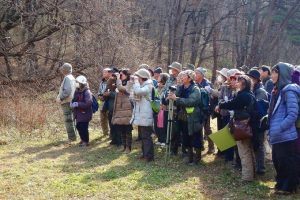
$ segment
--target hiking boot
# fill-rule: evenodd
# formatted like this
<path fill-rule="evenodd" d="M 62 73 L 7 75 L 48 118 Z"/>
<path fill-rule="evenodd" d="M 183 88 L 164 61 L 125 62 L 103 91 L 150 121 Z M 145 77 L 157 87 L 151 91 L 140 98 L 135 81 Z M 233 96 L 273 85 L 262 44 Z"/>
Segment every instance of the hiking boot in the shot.
<path fill-rule="evenodd" d="M 125 152 L 126 150 L 126 146 L 124 146 L 123 149 L 120 150 L 120 152 Z"/>
<path fill-rule="evenodd" d="M 129 154 L 131 151 L 131 147 L 127 147 L 125 151 L 126 154 Z"/>
<path fill-rule="evenodd" d="M 193 164 L 193 150 L 190 146 L 187 150 L 188 158 L 188 162 L 186 163 L 190 165 Z"/>
<path fill-rule="evenodd" d="M 201 148 L 196 148 L 195 151 L 196 152 L 195 155 L 194 162 L 197 166 L 201 160 Z"/>

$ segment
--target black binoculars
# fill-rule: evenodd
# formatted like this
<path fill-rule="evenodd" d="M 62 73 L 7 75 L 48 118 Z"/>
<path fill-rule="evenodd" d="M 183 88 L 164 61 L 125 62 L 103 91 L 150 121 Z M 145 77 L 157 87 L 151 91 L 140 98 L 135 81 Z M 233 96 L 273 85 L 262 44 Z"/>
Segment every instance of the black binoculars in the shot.
<path fill-rule="evenodd" d="M 171 92 L 173 92 L 173 94 L 176 90 L 177 89 L 176 86 L 169 86 L 170 93 Z"/>

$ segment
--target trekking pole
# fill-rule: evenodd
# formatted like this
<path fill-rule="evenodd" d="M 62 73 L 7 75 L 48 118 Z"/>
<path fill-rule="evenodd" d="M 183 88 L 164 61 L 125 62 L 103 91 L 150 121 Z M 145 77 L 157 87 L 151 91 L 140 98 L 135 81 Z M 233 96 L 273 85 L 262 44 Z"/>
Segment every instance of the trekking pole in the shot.
<path fill-rule="evenodd" d="M 171 143 L 172 135 L 173 119 L 174 106 L 174 102 L 173 100 L 169 100 L 168 111 L 169 109 L 168 114 L 168 118 L 167 131 L 166 146 L 166 150 L 165 161 L 167 162 L 169 155 L 170 157 L 171 149 Z"/>

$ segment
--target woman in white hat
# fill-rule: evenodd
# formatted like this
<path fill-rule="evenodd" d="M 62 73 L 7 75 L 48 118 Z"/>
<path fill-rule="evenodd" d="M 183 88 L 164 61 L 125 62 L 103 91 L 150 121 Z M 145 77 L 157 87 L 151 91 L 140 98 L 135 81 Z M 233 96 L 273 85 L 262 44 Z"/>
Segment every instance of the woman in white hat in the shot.
<path fill-rule="evenodd" d="M 80 136 L 81 140 L 79 144 L 81 146 L 88 146 L 89 144 L 89 134 L 88 130 L 89 124 L 92 118 L 92 94 L 88 86 L 87 80 L 85 76 L 80 75 L 76 78 L 76 82 L 77 88 L 75 92 L 74 97 L 70 105 L 73 109 L 74 115 L 74 117 L 76 121 L 76 129 L 77 129 Z"/>
<path fill-rule="evenodd" d="M 150 102 L 153 87 L 153 83 L 151 79 L 151 76 L 148 70 L 142 68 L 135 72 L 134 76 L 131 77 L 131 81 L 133 82 L 132 90 L 136 98 L 134 98 L 134 105 L 133 114 L 131 120 L 131 124 L 138 126 L 138 131 L 141 136 L 142 142 L 142 156 L 139 158 L 145 160 L 149 162 L 154 160 L 154 148 L 152 139 L 151 135 L 153 132 L 153 113 L 152 108 Z"/>

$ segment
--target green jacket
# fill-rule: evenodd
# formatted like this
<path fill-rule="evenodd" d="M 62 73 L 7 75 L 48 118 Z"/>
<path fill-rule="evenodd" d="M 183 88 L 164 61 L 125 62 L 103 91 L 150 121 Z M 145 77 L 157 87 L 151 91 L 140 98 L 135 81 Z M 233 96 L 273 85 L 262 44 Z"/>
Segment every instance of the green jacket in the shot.
<path fill-rule="evenodd" d="M 200 90 L 196 84 L 192 84 L 191 87 L 191 91 L 186 99 L 182 97 L 183 86 L 179 87 L 176 93 L 177 98 L 176 101 L 176 105 L 180 113 L 180 111 L 181 111 L 185 112 L 185 108 L 190 107 L 194 107 L 193 113 L 187 114 L 188 130 L 188 135 L 192 135 L 196 132 L 200 131 L 203 127 L 203 125 L 200 107 L 200 100 L 201 95 Z"/>

